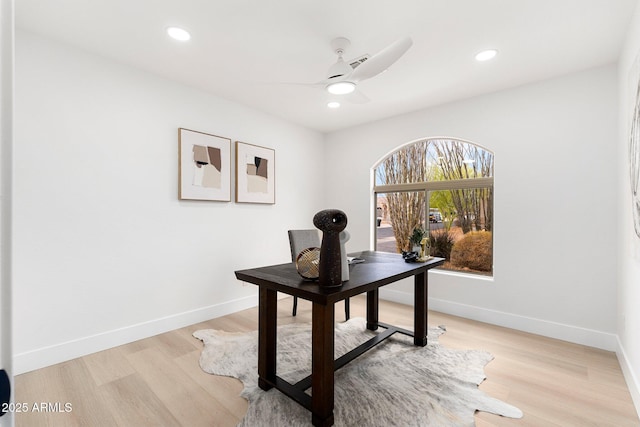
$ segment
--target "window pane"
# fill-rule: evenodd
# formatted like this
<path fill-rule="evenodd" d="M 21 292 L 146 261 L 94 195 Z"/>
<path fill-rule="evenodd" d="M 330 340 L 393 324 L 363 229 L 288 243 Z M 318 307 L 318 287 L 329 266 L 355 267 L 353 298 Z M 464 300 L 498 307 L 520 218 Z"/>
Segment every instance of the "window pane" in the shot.
<path fill-rule="evenodd" d="M 418 192 L 402 192 L 377 194 L 377 225 L 380 224 L 376 229 L 376 250 L 386 252 L 399 253 L 405 250 L 411 250 L 409 239 L 414 229 L 418 227 L 425 230 L 425 191 Z"/>
<path fill-rule="evenodd" d="M 478 146 L 458 140 L 429 140 L 426 145 L 427 161 L 431 166 L 429 169 L 431 173 L 426 181 L 436 181 L 480 178 L 493 176 L 493 154 L 490 152 Z"/>
<path fill-rule="evenodd" d="M 479 189 L 460 189 L 437 191 L 430 192 L 430 199 L 429 228 L 431 248 L 431 255 L 447 259 L 442 269 L 492 275 L 493 260 L 492 255 L 493 188 L 481 188 Z"/>
<path fill-rule="evenodd" d="M 421 182 L 493 177 L 493 153 L 480 147 L 463 141 L 446 139 L 431 139 L 425 141 L 421 141 L 402 148 L 390 155 L 376 168 L 375 179 L 375 185 L 403 184 Z"/>

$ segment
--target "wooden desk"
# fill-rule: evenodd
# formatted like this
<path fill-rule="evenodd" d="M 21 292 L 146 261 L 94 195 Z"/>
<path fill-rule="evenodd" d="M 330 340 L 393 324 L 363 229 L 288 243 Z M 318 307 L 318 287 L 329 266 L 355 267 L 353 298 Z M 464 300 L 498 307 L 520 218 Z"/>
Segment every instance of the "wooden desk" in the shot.
<path fill-rule="evenodd" d="M 293 263 L 236 271 L 236 278 L 259 286 L 259 358 L 258 363 L 259 385 L 264 391 L 274 387 L 312 412 L 312 422 L 314 426 L 331 426 L 334 422 L 334 372 L 396 332 L 414 337 L 414 345 L 425 346 L 427 342 L 427 324 L 428 270 L 444 263 L 443 258 L 434 258 L 425 263 L 406 263 L 399 254 L 369 251 L 349 255 L 363 258 L 366 262 L 350 266 L 350 280 L 339 287 L 325 288 L 314 282 L 305 281 L 299 276 Z M 276 375 L 277 291 L 312 301 L 312 374 L 293 385 Z M 374 330 L 381 326 L 387 329 L 334 361 L 334 306 L 336 302 L 367 292 L 367 329 Z M 378 322 L 378 292 L 380 287 L 414 275 L 414 332 Z M 312 397 L 305 393 L 308 387 L 312 387 Z"/>

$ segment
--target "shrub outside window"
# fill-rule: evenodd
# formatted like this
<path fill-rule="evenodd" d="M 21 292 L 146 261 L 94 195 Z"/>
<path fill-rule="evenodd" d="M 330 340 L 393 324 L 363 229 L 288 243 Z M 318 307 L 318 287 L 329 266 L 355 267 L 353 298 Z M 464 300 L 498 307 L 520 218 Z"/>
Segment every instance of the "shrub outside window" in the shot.
<path fill-rule="evenodd" d="M 493 153 L 477 145 L 463 140 L 447 138 L 434 138 L 419 141 L 399 148 L 384 159 L 374 168 L 376 207 L 376 251 L 399 252 L 414 249 L 409 237 L 416 231 L 423 231 L 430 241 L 430 255 L 446 258 L 443 269 L 486 275 L 493 275 L 493 172 L 494 168 Z"/>

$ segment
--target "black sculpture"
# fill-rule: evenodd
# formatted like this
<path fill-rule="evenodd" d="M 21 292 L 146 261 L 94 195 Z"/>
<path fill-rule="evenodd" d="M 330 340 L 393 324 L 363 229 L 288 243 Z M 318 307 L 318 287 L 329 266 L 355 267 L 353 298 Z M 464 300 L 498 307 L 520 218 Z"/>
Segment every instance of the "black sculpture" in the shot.
<path fill-rule="evenodd" d="M 341 251 L 339 233 L 344 230 L 347 224 L 347 216 L 343 211 L 335 209 L 329 209 L 318 212 L 313 219 L 314 225 L 323 232 L 320 252 L 319 269 L 319 284 L 322 286 L 338 286 L 342 285 L 342 278 Z"/>

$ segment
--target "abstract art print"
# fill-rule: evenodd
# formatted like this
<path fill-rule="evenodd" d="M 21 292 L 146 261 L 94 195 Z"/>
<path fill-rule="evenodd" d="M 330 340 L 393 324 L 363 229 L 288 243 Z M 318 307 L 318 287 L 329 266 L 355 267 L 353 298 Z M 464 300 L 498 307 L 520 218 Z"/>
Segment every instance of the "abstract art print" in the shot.
<path fill-rule="evenodd" d="M 179 128 L 179 200 L 231 201 L 231 162 L 230 157 L 231 143 L 230 139 L 187 129 Z"/>
<path fill-rule="evenodd" d="M 241 203 L 254 203 L 275 204 L 275 150 L 241 142 L 236 142 L 236 202 Z"/>

